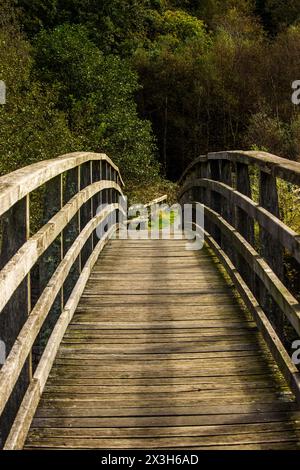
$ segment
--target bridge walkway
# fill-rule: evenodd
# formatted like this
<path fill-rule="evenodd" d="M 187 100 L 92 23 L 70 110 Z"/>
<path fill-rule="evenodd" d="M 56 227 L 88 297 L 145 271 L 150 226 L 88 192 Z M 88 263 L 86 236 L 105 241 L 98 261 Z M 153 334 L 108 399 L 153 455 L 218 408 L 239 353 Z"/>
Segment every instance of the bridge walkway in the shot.
<path fill-rule="evenodd" d="M 295 401 L 248 311 L 243 305 L 232 284 L 226 277 L 221 266 L 207 248 L 197 251 L 186 251 L 186 240 L 111 240 L 104 249 L 94 267 L 72 321 L 68 328 L 60 347 L 25 443 L 25 449 L 233 449 L 299 449 L 299 412 Z"/>

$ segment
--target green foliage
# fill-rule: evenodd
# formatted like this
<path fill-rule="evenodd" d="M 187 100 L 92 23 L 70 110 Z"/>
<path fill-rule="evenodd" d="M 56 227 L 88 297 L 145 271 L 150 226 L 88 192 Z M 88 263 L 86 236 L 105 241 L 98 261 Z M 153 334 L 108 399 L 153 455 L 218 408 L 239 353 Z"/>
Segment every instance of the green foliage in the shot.
<path fill-rule="evenodd" d="M 83 144 L 82 148 L 88 150 L 100 150 L 108 153 L 120 167 L 125 176 L 129 178 L 155 178 L 158 172 L 158 168 L 153 159 L 153 154 L 155 146 L 149 122 L 143 121 L 138 117 L 134 100 L 134 94 L 139 88 L 136 73 L 132 71 L 127 61 L 116 56 L 109 55 L 105 56 L 89 38 L 86 30 L 83 26 L 69 25 L 62 25 L 50 32 L 42 31 L 36 38 L 34 42 L 35 49 L 34 54 L 38 78 L 44 83 L 55 85 L 59 95 L 59 107 L 67 114 L 71 131 L 79 136 Z"/>
<path fill-rule="evenodd" d="M 6 69 L 6 75 L 11 74 L 10 88 L 29 109 L 28 115 L 42 124 L 50 120 L 53 135 L 61 133 L 67 148 L 106 151 L 115 159 L 130 178 L 157 178 L 158 166 L 153 157 L 155 153 L 155 141 L 151 129 L 152 125 L 159 150 L 159 161 L 167 177 L 176 179 L 189 161 L 200 153 L 231 148 L 257 146 L 286 157 L 296 159 L 299 155 L 300 120 L 298 111 L 291 103 L 291 82 L 298 78 L 300 45 L 299 14 L 299 0 L 153 0 L 15 0 L 20 9 L 22 25 L 31 39 L 31 44 L 24 40 L 19 54 L 11 54 L 12 43 L 4 52 L 4 61 L 12 62 Z M 46 141 L 43 149 L 40 145 L 38 153 L 28 147 L 33 158 L 43 158 L 47 153 Z M 36 132 L 32 129 L 25 145 L 36 138 Z M 57 150 L 63 147 L 61 138 L 56 140 Z M 265 31 L 278 34 L 270 40 Z M 21 114 L 14 121 L 21 125 Z M 7 8 L 4 16 L 11 15 L 11 10 Z M 20 163 L 22 153 L 14 159 Z M 28 125 L 22 127 L 30 129 L 30 118 Z"/>
<path fill-rule="evenodd" d="M 1 57 L 0 72 L 0 79 L 5 81 L 7 89 L 7 104 L 0 107 L 0 174 L 2 174 L 38 160 L 52 157 L 77 148 L 77 141 L 69 130 L 64 114 L 57 109 L 57 96 L 54 89 L 50 87 L 46 90 L 39 82 L 32 79 L 32 69 L 31 48 L 28 42 L 23 38 L 16 25 L 12 21 L 11 15 L 6 17 L 7 22 L 2 21 L 0 28 L 0 53 Z"/>
<path fill-rule="evenodd" d="M 178 39 L 174 35 L 155 35 L 151 44 L 136 51 L 134 62 L 144 86 L 139 95 L 140 109 L 144 116 L 150 116 L 159 142 L 161 159 L 169 177 L 176 179 L 188 163 L 200 153 L 232 147 L 240 145 L 242 133 L 247 126 L 250 113 L 255 111 L 259 98 L 261 76 L 256 73 L 249 82 L 249 70 L 259 70 L 264 59 L 263 40 L 263 31 L 254 19 L 233 10 L 224 18 L 220 19 L 218 28 L 214 34 L 208 33 L 199 19 L 190 20 L 198 34 L 187 35 L 177 43 Z M 188 15 L 183 14 L 174 16 L 189 24 Z"/>
<path fill-rule="evenodd" d="M 164 35 L 171 35 L 178 40 L 185 41 L 196 38 L 203 38 L 204 34 L 205 34 L 203 21 L 199 20 L 195 17 L 190 15 L 183 11 L 179 10 L 167 10 L 161 14 L 154 10 L 152 10 L 149 15 L 149 19 L 152 20 L 151 28 L 155 34 L 159 36 Z"/>
<path fill-rule="evenodd" d="M 265 0 L 263 10 L 264 16 L 267 20 L 266 25 L 273 34 L 286 28 L 286 27 L 296 23 L 300 20 L 300 0 Z"/>

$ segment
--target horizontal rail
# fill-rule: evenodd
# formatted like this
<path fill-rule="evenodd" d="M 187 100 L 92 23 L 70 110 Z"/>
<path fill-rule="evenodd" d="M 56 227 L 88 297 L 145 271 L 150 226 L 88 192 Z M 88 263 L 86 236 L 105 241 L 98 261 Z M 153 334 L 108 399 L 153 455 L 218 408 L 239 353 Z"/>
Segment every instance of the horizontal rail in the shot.
<path fill-rule="evenodd" d="M 300 238 L 299 234 L 291 229 L 279 219 L 248 197 L 222 182 L 204 178 L 202 179 L 193 179 L 185 184 L 180 191 L 179 198 L 181 198 L 185 193 L 194 188 L 207 188 L 218 193 L 227 199 L 229 203 L 232 207 L 236 206 L 242 209 L 251 217 L 259 223 L 266 231 L 280 242 L 284 248 L 286 248 L 296 260 L 300 263 Z"/>
<path fill-rule="evenodd" d="M 0 305 L 1 339 L 7 346 L 8 355 L 0 371 L 0 410 L 1 420 L 4 426 L 1 430 L 0 439 L 6 438 L 16 416 L 16 411 L 24 399 L 22 390 L 29 392 L 35 389 L 36 380 L 40 372 L 46 373 L 52 359 L 53 346 L 49 340 L 52 331 L 52 340 L 62 334 L 64 322 L 57 320 L 57 314 L 64 315 L 71 309 L 78 292 L 85 286 L 87 272 L 113 231 L 110 225 L 119 226 L 119 219 L 121 212 L 125 216 L 122 204 L 118 204 L 119 196 L 124 197 L 121 188 L 124 184 L 117 166 L 106 155 L 88 152 L 77 152 L 34 164 L 11 173 L 0 178 L 0 190 L 1 242 Z M 44 346 L 40 338 L 48 340 L 41 360 L 37 365 L 36 373 L 32 376 L 33 362 L 32 353 L 40 355 Z M 42 187 L 44 205 L 41 212 L 41 201 L 37 202 L 32 192 Z M 33 228 L 39 224 L 44 225 L 31 236 L 30 231 L 31 220 L 35 222 Z M 101 231 L 101 235 L 96 231 L 99 226 L 108 231 Z M 37 215 L 33 214 L 36 207 L 39 211 Z M 49 327 L 46 321 L 56 324 Z M 24 411 L 21 405 L 19 413 Z M 74 283 L 78 287 L 74 291 Z"/>
<path fill-rule="evenodd" d="M 77 167 L 87 162 L 94 161 L 105 161 L 117 172 L 123 187 L 124 184 L 118 168 L 107 155 L 89 152 L 76 152 L 58 157 L 54 159 L 46 160 L 33 164 L 0 177 L 0 217 L 16 203 L 41 186 L 55 177 L 67 171 Z"/>
<path fill-rule="evenodd" d="M 119 185 L 111 181 L 100 181 L 92 184 L 79 192 L 58 212 L 32 237 L 23 245 L 0 272 L 0 291 L 2 295 L 0 299 L 0 314 L 14 292 L 25 278 L 37 261 L 76 214 L 82 206 L 96 194 L 106 189 L 114 189 L 118 191 L 120 195 L 124 195 Z"/>
<path fill-rule="evenodd" d="M 144 208 L 147 208 L 152 206 L 156 204 L 159 204 L 167 200 L 168 198 L 167 194 L 162 196 L 157 198 L 151 201 L 144 205 Z"/>
<path fill-rule="evenodd" d="M 54 301 L 82 248 L 95 228 L 116 210 L 120 208 L 118 204 L 112 204 L 107 208 L 94 217 L 85 227 L 72 245 L 66 255 L 57 268 L 36 304 L 32 310 L 6 360 L 0 372 L 0 414 L 2 413 L 15 385 L 40 329 L 44 322 Z"/>
<path fill-rule="evenodd" d="M 114 224 L 98 243 L 88 260 L 79 277 L 77 282 L 65 307 L 58 320 L 50 337 L 39 364 L 35 372 L 31 383 L 24 397 L 15 420 L 5 444 L 4 450 L 18 450 L 22 449 L 33 418 L 53 364 L 59 347 L 68 326 L 71 321 L 80 299 L 90 275 L 91 271 L 101 252 L 108 241 L 113 234 L 118 228 L 118 224 Z"/>
<path fill-rule="evenodd" d="M 178 183 L 182 183 L 185 177 L 200 163 L 204 163 L 213 160 L 225 160 L 230 161 L 233 163 L 240 163 L 248 165 L 254 165 L 272 176 L 280 178 L 293 184 L 300 185 L 300 163 L 292 161 L 261 151 L 232 151 L 208 153 L 207 155 L 202 155 L 198 157 L 192 162 L 190 164 L 183 173 Z"/>
<path fill-rule="evenodd" d="M 209 247 L 212 249 L 219 260 L 225 268 L 230 278 L 234 284 L 248 309 L 252 314 L 261 333 L 267 344 L 285 379 L 296 397 L 298 404 L 300 404 L 300 372 L 290 358 L 282 343 L 260 305 L 247 285 L 230 259 L 209 233 L 205 231 L 205 239 Z M 201 229 L 199 226 L 197 230 Z"/>
<path fill-rule="evenodd" d="M 298 264 L 293 263 L 293 270 L 300 272 L 300 235 L 280 219 L 281 210 L 277 184 L 279 179 L 287 182 L 285 191 L 290 191 L 292 195 L 297 195 L 300 189 L 292 186 L 300 186 L 300 163 L 287 160 L 265 152 L 225 151 L 201 155 L 188 166 L 180 179 L 181 187 L 178 198 L 183 203 L 200 203 L 204 206 L 205 224 L 205 235 L 206 241 L 216 254 L 226 269 L 262 333 L 267 344 L 300 405 L 300 385 L 299 372 L 291 360 L 284 346 L 290 341 L 286 334 L 287 330 L 285 326 L 287 321 L 300 336 L 300 304 L 289 288 L 289 282 L 285 276 L 284 267 L 285 256 L 293 257 Z M 258 202 L 253 200 L 254 188 Z M 253 171 L 254 166 L 258 171 Z"/>
<path fill-rule="evenodd" d="M 219 214 L 208 207 L 204 206 L 205 213 L 221 230 L 230 240 L 232 244 L 244 258 L 253 270 L 259 277 L 273 298 L 287 317 L 299 335 L 300 335 L 300 307 L 299 303 L 292 295 L 276 275 L 265 261 L 240 233 L 223 218 Z"/>

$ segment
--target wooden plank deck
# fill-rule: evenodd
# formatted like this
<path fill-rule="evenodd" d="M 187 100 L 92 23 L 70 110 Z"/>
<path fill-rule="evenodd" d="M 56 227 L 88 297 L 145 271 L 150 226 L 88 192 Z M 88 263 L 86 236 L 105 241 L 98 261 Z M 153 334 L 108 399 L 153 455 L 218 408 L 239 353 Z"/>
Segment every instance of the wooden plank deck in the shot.
<path fill-rule="evenodd" d="M 27 439 L 25 449 L 116 449 L 121 448 L 160 449 L 299 449 L 300 437 L 300 416 L 295 402 L 248 313 L 244 309 L 231 284 L 225 278 L 217 262 L 205 248 L 199 252 L 185 251 L 184 240 L 115 241 L 109 243 L 95 266 L 74 317 L 62 343 Z"/>

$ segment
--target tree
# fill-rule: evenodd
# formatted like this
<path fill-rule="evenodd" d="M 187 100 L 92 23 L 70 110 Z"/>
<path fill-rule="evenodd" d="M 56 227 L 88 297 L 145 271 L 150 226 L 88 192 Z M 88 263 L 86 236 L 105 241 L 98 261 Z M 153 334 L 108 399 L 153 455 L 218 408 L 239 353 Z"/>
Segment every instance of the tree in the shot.
<path fill-rule="evenodd" d="M 53 157 L 76 148 L 77 140 L 70 131 L 64 113 L 56 109 L 58 95 L 51 86 L 46 90 L 39 82 L 32 77 L 33 65 L 31 54 L 32 50 L 30 45 L 20 32 L 12 7 L 7 1 L 5 12 L 1 19 L 0 30 L 0 52 L 1 56 L 0 73 L 0 79 L 5 81 L 7 89 L 7 103 L 0 107 L 0 173 L 3 174 L 42 159 Z"/>
<path fill-rule="evenodd" d="M 261 16 L 264 22 L 266 29 L 274 35 L 283 30 L 290 25 L 295 24 L 300 21 L 300 0 L 257 0 L 257 11 Z"/>
<path fill-rule="evenodd" d="M 137 77 L 127 61 L 111 55 L 105 56 L 89 38 L 88 32 L 85 27 L 78 25 L 62 25 L 49 32 L 44 30 L 37 36 L 34 42 L 34 55 L 38 79 L 48 85 L 55 86 L 59 95 L 59 108 L 67 114 L 71 131 L 82 140 L 84 150 L 105 151 L 120 165 L 121 169 L 126 176 L 132 178 L 154 178 L 158 171 L 153 158 L 155 147 L 150 123 L 142 120 L 138 117 L 134 100 L 134 94 L 139 88 Z"/>

